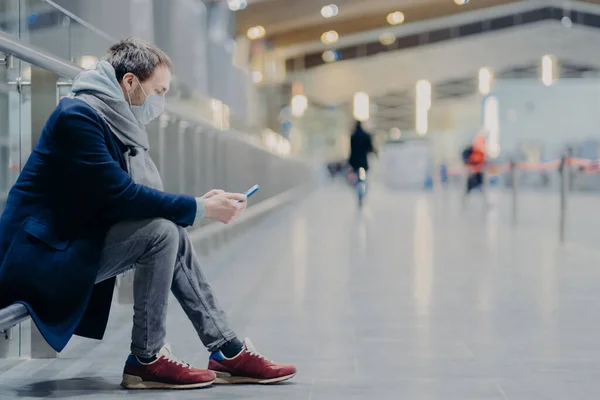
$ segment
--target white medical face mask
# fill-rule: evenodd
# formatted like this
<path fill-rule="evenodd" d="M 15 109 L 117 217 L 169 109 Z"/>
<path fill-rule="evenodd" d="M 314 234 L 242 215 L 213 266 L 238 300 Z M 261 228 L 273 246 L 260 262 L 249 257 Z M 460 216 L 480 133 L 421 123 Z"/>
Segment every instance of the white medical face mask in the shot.
<path fill-rule="evenodd" d="M 158 95 L 147 95 L 144 90 L 138 78 L 136 77 L 142 91 L 145 96 L 145 100 L 143 104 L 138 106 L 132 104 L 130 93 L 128 93 L 130 108 L 136 118 L 141 125 L 145 126 L 162 114 L 165 107 L 165 97 Z"/>

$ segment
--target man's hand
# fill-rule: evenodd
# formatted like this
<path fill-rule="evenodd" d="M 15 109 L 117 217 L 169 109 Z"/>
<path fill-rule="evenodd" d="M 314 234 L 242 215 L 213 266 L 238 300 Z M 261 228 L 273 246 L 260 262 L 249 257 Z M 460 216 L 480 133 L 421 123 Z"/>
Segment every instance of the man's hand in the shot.
<path fill-rule="evenodd" d="M 225 191 L 218 189 L 213 189 L 201 197 L 201 198 L 206 200 L 207 199 L 211 198 L 219 194 L 221 194 L 225 193 Z"/>
<path fill-rule="evenodd" d="M 226 193 L 222 191 L 209 197 L 205 198 L 205 210 L 204 214 L 205 218 L 223 223 L 228 224 L 246 208 L 247 199 L 245 195 L 236 193 Z M 205 196 L 209 195 L 212 191 L 205 195 Z"/>

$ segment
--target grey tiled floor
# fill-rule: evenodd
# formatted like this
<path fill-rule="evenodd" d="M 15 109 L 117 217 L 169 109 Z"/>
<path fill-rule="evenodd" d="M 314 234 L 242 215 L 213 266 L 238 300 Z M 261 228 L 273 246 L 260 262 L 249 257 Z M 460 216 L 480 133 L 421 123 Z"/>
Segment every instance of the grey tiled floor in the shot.
<path fill-rule="evenodd" d="M 75 338 L 58 360 L 0 361 L 0 399 L 37 398 L 276 399 L 527 399 L 595 399 L 600 397 L 600 253 L 598 237 L 600 197 L 581 196 L 571 199 L 569 243 L 560 247 L 557 242 L 558 203 L 555 194 L 522 194 L 519 226 L 511 229 L 507 199 L 498 195 L 495 207 L 486 212 L 475 197 L 470 208 L 461 213 L 456 195 L 391 193 L 375 186 L 363 213 L 357 212 L 351 192 L 339 184 L 320 189 L 303 202 L 272 217 L 222 253 L 206 262 L 206 268 L 238 333 L 249 336 L 267 357 L 296 364 L 300 373 L 291 383 L 269 387 L 218 387 L 197 391 L 126 392 L 118 387 L 122 365 L 127 353 L 131 314 L 130 306 L 115 306 L 106 339 L 102 343 Z M 198 366 L 205 366 L 207 355 L 175 301 L 171 302 L 169 340 L 178 356 Z"/>

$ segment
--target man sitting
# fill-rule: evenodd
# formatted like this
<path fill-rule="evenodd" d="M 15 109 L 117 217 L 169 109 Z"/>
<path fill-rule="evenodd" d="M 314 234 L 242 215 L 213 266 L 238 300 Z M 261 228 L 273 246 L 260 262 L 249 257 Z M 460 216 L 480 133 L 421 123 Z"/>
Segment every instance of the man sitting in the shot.
<path fill-rule="evenodd" d="M 248 339 L 243 344 L 232 329 L 202 269 L 185 227 L 195 224 L 203 218 L 228 223 L 245 209 L 245 195 L 214 190 L 201 197 L 164 192 L 160 175 L 148 152 L 149 144 L 145 126 L 162 113 L 171 78 L 172 63 L 168 56 L 155 46 L 140 40 L 128 39 L 115 44 L 102 62 L 80 74 L 73 83 L 73 98 L 62 99 L 43 129 L 40 139 L 10 193 L 0 223 L 0 308 L 19 301 L 27 307 L 33 320 L 50 346 L 60 352 L 74 334 L 101 339 L 106 329 L 116 275 L 134 268 L 134 310 L 131 352 L 125 364 L 122 385 L 127 388 L 195 388 L 217 383 L 255 382 L 270 383 L 289 379 L 297 372 L 293 366 L 274 364 L 258 354 Z M 197 369 L 175 359 L 165 341 L 168 296 L 174 294 L 196 330 L 201 341 L 211 353 L 208 370 Z"/>

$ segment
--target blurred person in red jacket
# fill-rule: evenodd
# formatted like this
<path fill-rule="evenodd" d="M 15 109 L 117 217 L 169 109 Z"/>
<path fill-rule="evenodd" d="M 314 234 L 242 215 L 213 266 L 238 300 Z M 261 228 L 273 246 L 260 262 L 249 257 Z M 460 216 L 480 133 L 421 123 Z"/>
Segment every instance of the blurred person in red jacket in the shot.
<path fill-rule="evenodd" d="M 464 150 L 462 155 L 463 161 L 468 172 L 467 185 L 465 194 L 465 198 L 473 190 L 483 186 L 484 178 L 484 168 L 487 160 L 487 156 L 485 151 L 486 143 L 485 133 L 481 132 L 476 134 L 472 144 Z"/>

